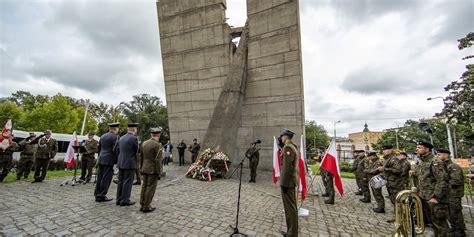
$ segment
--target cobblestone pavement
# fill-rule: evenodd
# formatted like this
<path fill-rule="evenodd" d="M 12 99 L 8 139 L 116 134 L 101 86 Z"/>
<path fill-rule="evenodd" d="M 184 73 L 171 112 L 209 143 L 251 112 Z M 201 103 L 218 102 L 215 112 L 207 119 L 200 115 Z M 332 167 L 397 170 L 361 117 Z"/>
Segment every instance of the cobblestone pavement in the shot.
<path fill-rule="evenodd" d="M 231 180 L 218 180 L 211 182 L 205 182 L 184 178 L 185 167 L 169 166 L 165 168 L 168 177 L 160 180 L 153 204 L 158 209 L 154 212 L 145 214 L 139 212 L 139 205 L 124 207 L 116 206 L 114 201 L 106 203 L 95 203 L 93 195 L 93 184 L 59 187 L 63 179 L 54 179 L 34 184 L 23 181 L 0 185 L 0 235 L 12 236 L 19 235 L 60 235 L 127 236 L 132 235 L 139 236 L 148 235 L 171 236 L 228 236 L 232 231 L 229 225 L 234 225 L 236 208 L 238 183 L 236 174 Z M 300 217 L 300 236 L 389 236 L 393 227 L 385 221 L 394 213 L 388 200 L 386 200 L 387 214 L 376 214 L 370 210 L 373 204 L 364 204 L 359 201 L 360 196 L 354 196 L 354 180 L 344 180 L 344 185 L 347 196 L 336 198 L 336 205 L 326 205 L 321 197 L 309 196 L 302 206 L 310 211 L 309 217 Z M 239 225 L 240 232 L 253 236 L 280 236 L 280 231 L 286 229 L 282 204 L 278 186 L 271 184 L 271 173 L 260 173 L 255 184 L 248 184 L 248 170 L 244 170 Z M 474 236 L 473 225 L 468 209 L 463 209 L 470 236 Z M 135 201 L 139 200 L 140 186 L 134 186 L 132 196 Z M 116 185 L 112 183 L 109 193 L 109 197 L 115 197 Z M 318 191 L 320 178 L 318 176 L 314 184 L 314 190 Z M 429 228 L 424 236 L 431 236 L 432 232 Z"/>

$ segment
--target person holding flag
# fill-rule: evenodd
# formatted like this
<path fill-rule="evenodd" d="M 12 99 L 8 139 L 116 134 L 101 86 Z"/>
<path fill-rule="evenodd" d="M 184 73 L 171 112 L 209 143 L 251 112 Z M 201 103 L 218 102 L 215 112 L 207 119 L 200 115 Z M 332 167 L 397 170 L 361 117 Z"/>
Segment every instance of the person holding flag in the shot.
<path fill-rule="evenodd" d="M 338 162 L 338 153 L 337 153 L 335 140 L 333 140 L 330 145 L 321 162 L 321 168 L 326 170 L 328 174 L 328 179 L 327 177 L 328 185 L 329 199 L 324 201 L 327 204 L 334 204 L 334 183 L 340 195 L 343 196 L 344 193 L 340 173 Z"/>
<path fill-rule="evenodd" d="M 18 145 L 17 143 L 13 141 L 13 135 L 12 124 L 11 120 L 8 120 L 0 135 L 0 182 L 3 182 L 4 179 L 8 174 L 10 170 L 13 158 L 13 153 L 18 150 Z"/>

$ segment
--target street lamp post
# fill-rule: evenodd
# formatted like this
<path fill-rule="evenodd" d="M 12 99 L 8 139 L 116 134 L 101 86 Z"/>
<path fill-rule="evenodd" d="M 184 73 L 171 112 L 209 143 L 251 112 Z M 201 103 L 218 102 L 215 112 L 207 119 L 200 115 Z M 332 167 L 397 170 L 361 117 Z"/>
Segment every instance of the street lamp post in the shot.
<path fill-rule="evenodd" d="M 447 117 L 445 117 L 446 126 L 448 139 L 448 144 L 451 155 L 452 159 L 453 158 L 455 154 L 454 150 L 453 141 L 452 139 L 450 127 Z M 433 97 L 427 98 L 428 101 L 436 99 L 442 99 L 444 102 L 444 98 L 440 96 L 436 96 L 438 97 Z"/>
<path fill-rule="evenodd" d="M 336 124 L 342 122 L 339 120 L 335 122 L 334 123 L 334 137 L 336 143 Z"/>

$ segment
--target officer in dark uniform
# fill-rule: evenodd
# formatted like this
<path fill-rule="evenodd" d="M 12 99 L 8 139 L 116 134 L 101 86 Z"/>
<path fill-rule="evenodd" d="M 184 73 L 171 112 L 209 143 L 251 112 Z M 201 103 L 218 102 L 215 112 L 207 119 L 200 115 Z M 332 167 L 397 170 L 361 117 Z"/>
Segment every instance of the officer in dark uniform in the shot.
<path fill-rule="evenodd" d="M 191 157 L 192 163 L 195 163 L 199 153 L 200 148 L 201 148 L 199 143 L 197 143 L 197 139 L 195 139 L 197 138 L 193 139 L 193 144 L 188 148 L 192 155 Z"/>
<path fill-rule="evenodd" d="M 34 179 L 32 183 L 38 182 L 42 182 L 46 175 L 48 169 L 49 161 L 54 158 L 58 150 L 58 144 L 56 140 L 51 137 L 51 132 L 52 131 L 48 130 L 44 132 L 44 137 L 39 140 L 38 145 L 37 151 L 35 155 L 35 170 Z M 40 174 L 41 171 L 41 176 Z"/>
<path fill-rule="evenodd" d="M 120 124 L 116 122 L 109 124 L 109 132 L 102 135 L 99 141 L 98 151 L 99 153 L 98 162 L 97 180 L 94 194 L 96 202 L 105 202 L 110 201 L 113 199 L 106 196 L 112 180 L 114 171 L 113 167 L 117 162 L 118 157 L 119 153 L 118 145 L 119 139 L 119 128 Z"/>
<path fill-rule="evenodd" d="M 151 138 L 142 144 L 140 150 L 140 169 L 143 176 L 143 183 L 141 191 L 140 199 L 141 211 L 145 213 L 154 211 L 155 207 L 151 207 L 151 203 L 153 199 L 156 190 L 157 184 L 157 180 L 160 179 L 160 175 L 162 172 L 163 165 L 162 167 L 163 152 L 161 143 L 159 141 L 161 133 L 161 128 L 150 128 Z"/>
<path fill-rule="evenodd" d="M 19 143 L 20 149 L 22 150 L 20 154 L 20 159 L 18 163 L 18 167 L 17 180 L 20 180 L 23 175 L 24 179 L 28 179 L 28 177 L 33 166 L 34 158 L 35 153 L 37 148 L 38 138 L 39 140 L 42 136 L 37 137 L 35 133 L 30 133 L 30 136 Z"/>
<path fill-rule="evenodd" d="M 449 179 L 448 181 L 449 187 L 448 186 L 449 216 L 449 220 L 453 232 L 453 236 L 460 237 L 466 236 L 465 229 L 466 228 L 462 211 L 463 209 L 461 200 L 464 195 L 464 175 L 461 167 L 452 161 L 449 156 L 450 152 L 447 150 L 437 149 L 437 158 L 442 161 L 443 161 L 446 167 Z"/>
<path fill-rule="evenodd" d="M 179 157 L 179 166 L 184 165 L 184 157 L 185 151 L 187 147 L 186 143 L 184 143 L 184 140 L 181 140 L 181 144 L 180 142 L 178 146 L 177 146 Z"/>
<path fill-rule="evenodd" d="M 139 144 L 137 136 L 138 127 L 138 123 L 130 123 L 126 126 L 128 131 L 126 135 L 122 136 L 118 144 L 119 148 L 119 153 L 117 167 L 118 165 L 119 171 L 117 189 L 117 194 L 116 205 L 125 206 L 135 205 L 135 202 L 130 201 L 131 192 L 138 161 Z"/>
<path fill-rule="evenodd" d="M 0 148 L 0 182 L 3 182 L 4 179 L 8 174 L 11 168 L 13 159 L 13 153 L 18 150 L 19 147 L 17 143 L 11 140 L 10 140 L 11 144 L 4 150 L 3 148 Z M 12 135 L 12 138 L 9 139 L 12 139 L 13 137 Z"/>
<path fill-rule="evenodd" d="M 281 170 L 280 183 L 285 214 L 287 227 L 287 233 L 284 234 L 291 237 L 298 236 L 298 215 L 296 195 L 296 188 L 299 182 L 298 157 L 298 151 L 297 147 L 291 140 L 295 134 L 289 130 L 283 130 L 280 135 L 281 157 Z"/>
<path fill-rule="evenodd" d="M 95 132 L 91 131 L 88 134 L 88 140 L 84 141 L 82 145 L 85 147 L 86 152 L 82 154 L 82 160 L 81 158 L 82 166 L 82 170 L 80 180 L 87 183 L 90 182 L 92 176 L 92 172 L 94 165 L 95 159 L 95 155 L 98 151 L 99 142 L 94 139 Z"/>
<path fill-rule="evenodd" d="M 262 141 L 258 140 L 251 144 L 253 146 L 247 150 L 245 155 L 249 160 L 250 175 L 250 179 L 249 182 L 251 182 L 256 183 L 257 169 L 259 161 L 259 149 L 261 148 L 257 148 L 257 144 L 262 143 L 260 142 Z"/>

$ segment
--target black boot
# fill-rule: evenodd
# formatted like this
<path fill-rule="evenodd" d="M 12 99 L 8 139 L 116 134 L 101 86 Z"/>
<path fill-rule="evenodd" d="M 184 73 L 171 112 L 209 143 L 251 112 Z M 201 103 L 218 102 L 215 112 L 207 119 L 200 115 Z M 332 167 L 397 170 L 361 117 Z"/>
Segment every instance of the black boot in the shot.
<path fill-rule="evenodd" d="M 358 200 L 364 203 L 369 203 L 372 201 L 370 199 L 363 198 L 361 199 Z"/>
<path fill-rule="evenodd" d="M 330 199 L 324 201 L 326 205 L 327 204 L 334 204 L 334 200 L 328 200 Z"/>
<path fill-rule="evenodd" d="M 383 207 L 376 207 L 378 208 L 373 208 L 373 211 L 377 213 L 385 213 L 385 211 Z"/>
<path fill-rule="evenodd" d="M 324 193 L 320 196 L 325 197 L 329 197 L 329 194 L 328 193 Z"/>

